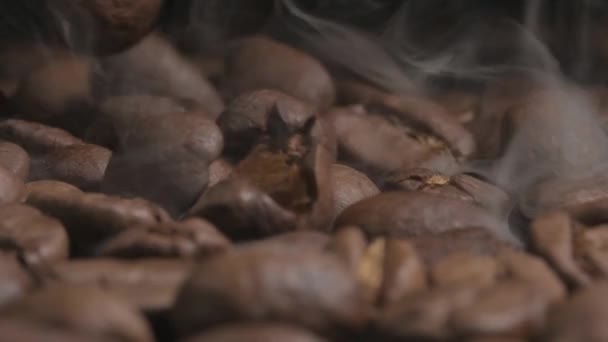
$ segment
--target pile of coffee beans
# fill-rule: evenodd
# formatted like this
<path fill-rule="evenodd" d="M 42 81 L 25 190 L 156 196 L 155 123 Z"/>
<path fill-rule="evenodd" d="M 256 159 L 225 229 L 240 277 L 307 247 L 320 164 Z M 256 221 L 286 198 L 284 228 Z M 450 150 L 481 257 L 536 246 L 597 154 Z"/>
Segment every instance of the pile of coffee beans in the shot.
<path fill-rule="evenodd" d="M 241 1 L 123 0 L 19 0 L 0 3 L 0 342 L 28 341 L 213 342 L 248 341 L 453 341 L 457 342 L 608 341 L 608 295 L 608 137 L 601 125 L 607 117 L 606 87 L 575 84 L 556 71 L 503 68 L 481 78 L 464 76 L 409 78 L 408 91 L 398 92 L 369 75 L 389 65 L 380 64 L 358 71 L 351 67 L 381 62 L 379 49 L 360 56 L 361 44 L 349 57 L 354 63 L 331 63 L 319 49 L 307 49 L 293 36 L 295 15 L 319 30 L 317 44 L 337 53 L 336 37 L 344 38 L 342 49 L 375 36 L 374 15 L 388 15 L 397 9 L 390 1 L 321 1 L 296 11 L 294 1 Z M 335 15 L 344 6 L 361 6 L 366 16 Z M 360 29 L 335 31 L 348 20 Z M 429 23 L 425 35 L 438 30 Z"/>

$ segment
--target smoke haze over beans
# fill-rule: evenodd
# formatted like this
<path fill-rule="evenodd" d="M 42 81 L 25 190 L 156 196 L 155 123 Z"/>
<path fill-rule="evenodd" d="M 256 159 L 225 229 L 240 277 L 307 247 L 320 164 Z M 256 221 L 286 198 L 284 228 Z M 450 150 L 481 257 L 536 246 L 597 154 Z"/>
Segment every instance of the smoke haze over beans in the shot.
<path fill-rule="evenodd" d="M 585 55 L 585 23 L 591 19 L 589 12 L 600 9 L 597 4 L 587 1 L 578 6 L 560 3 L 553 6 L 546 2 L 511 2 L 496 6 L 484 6 L 480 2 L 406 1 L 391 15 L 386 15 L 370 30 L 370 26 L 348 17 L 349 13 L 327 12 L 323 17 L 310 14 L 332 2 L 316 2 L 317 6 L 304 7 L 303 1 L 283 0 L 279 17 L 280 24 L 289 27 L 277 36 L 304 49 L 329 64 L 393 93 L 407 95 L 422 89 L 423 95 L 430 94 L 436 85 L 448 80 L 464 81 L 488 89 L 513 79 L 517 94 L 510 106 L 500 113 L 481 110 L 478 114 L 480 120 L 494 120 L 505 127 L 501 133 L 500 148 L 494 155 L 484 156 L 488 160 L 473 160 L 462 170 L 480 174 L 509 191 L 518 200 L 525 201 L 526 213 L 533 214 L 537 205 L 530 189 L 550 179 L 562 182 L 575 182 L 601 173 L 608 157 L 608 138 L 599 125 L 597 109 L 584 89 L 570 82 L 570 78 L 582 78 L 575 62 L 590 64 L 592 56 Z M 573 53 L 565 56 L 547 32 L 560 24 L 576 27 L 570 34 Z M 388 1 L 361 1 L 366 4 L 372 17 L 391 6 Z M 556 22 L 564 19 L 563 12 L 572 10 L 571 23 Z M 434 26 L 429 29 L 428 20 L 433 20 Z"/>

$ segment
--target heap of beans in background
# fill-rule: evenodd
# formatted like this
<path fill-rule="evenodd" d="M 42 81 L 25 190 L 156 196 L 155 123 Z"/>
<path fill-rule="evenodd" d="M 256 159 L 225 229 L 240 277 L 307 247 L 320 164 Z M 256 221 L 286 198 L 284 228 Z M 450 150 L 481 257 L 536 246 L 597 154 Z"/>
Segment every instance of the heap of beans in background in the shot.
<path fill-rule="evenodd" d="M 604 170 L 608 156 L 608 140 L 595 114 L 605 111 L 606 89 L 595 85 L 572 85 L 553 69 L 501 68 L 490 77 L 464 77 L 462 73 L 408 79 L 408 71 L 395 83 L 379 84 L 389 59 L 363 45 L 397 8 L 392 1 L 317 1 L 306 9 L 323 20 L 302 14 L 289 1 L 25 0 L 0 3 L 0 341 L 205 341 L 608 341 L 608 181 Z M 577 54 L 564 53 L 558 30 L 540 20 L 546 43 L 570 73 Z M 512 40 L 498 41 L 471 60 L 482 65 L 510 48 Z M 607 51 L 599 40 L 601 12 L 592 18 L 591 56 L 604 56 Z M 291 20 L 319 30 L 314 50 Z M 415 37 L 433 37 L 442 26 L 416 22 Z M 509 6 L 495 7 L 487 17 L 519 18 Z M 587 65 L 587 80 L 600 77 L 601 60 Z M 351 44 L 353 53 L 334 47 L 336 36 Z M 441 17 L 454 19 L 460 8 L 447 6 Z M 341 32 L 333 21 L 358 26 L 357 30 Z"/>

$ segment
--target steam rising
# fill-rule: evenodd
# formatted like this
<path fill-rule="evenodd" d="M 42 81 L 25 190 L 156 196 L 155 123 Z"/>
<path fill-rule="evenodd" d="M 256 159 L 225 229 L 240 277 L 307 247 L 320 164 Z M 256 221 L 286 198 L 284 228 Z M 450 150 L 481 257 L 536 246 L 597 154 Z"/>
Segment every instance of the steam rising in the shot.
<path fill-rule="evenodd" d="M 420 18 L 419 2 L 406 1 L 378 33 L 366 32 L 305 13 L 294 0 L 283 0 L 282 24 L 290 28 L 288 41 L 296 43 L 325 62 L 347 70 L 358 77 L 396 94 L 406 94 L 430 88 L 436 78 L 447 77 L 477 81 L 484 85 L 516 75 L 533 85 L 533 93 L 522 94 L 525 100 L 507 114 L 514 130 L 508 137 L 501 154 L 495 160 L 485 161 L 486 168 L 479 168 L 475 160 L 463 169 L 482 174 L 511 193 L 518 200 L 526 196 L 530 188 L 543 181 L 561 179 L 566 182 L 588 178 L 604 169 L 608 156 L 608 138 L 601 129 L 595 108 L 586 94 L 563 75 L 560 62 L 541 38 L 546 20 L 547 3 L 543 1 L 529 1 L 519 21 L 490 12 L 452 13 L 458 20 L 434 30 L 427 36 L 414 28 L 416 22 L 425 22 L 425 18 Z M 572 45 L 577 47 L 582 69 L 588 62 L 588 38 L 575 36 Z M 587 30 L 585 18 L 578 18 L 581 27 L 575 31 L 584 35 Z M 431 14 L 440 10 L 432 7 Z M 417 44 L 427 39 L 427 44 Z"/>

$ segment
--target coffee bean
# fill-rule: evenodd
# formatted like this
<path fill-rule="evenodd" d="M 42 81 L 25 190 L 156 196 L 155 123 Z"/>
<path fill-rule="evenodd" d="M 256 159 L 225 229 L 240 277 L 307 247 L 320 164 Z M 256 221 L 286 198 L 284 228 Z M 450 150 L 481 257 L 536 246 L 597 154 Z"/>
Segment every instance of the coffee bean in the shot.
<path fill-rule="evenodd" d="M 194 218 L 181 222 L 171 222 L 152 225 L 144 225 L 132 227 L 106 242 L 98 249 L 97 254 L 101 256 L 131 258 L 166 257 L 203 257 L 222 252 L 230 246 L 230 242 L 214 227 L 204 220 Z"/>
<path fill-rule="evenodd" d="M 6 305 L 11 303 L 23 296 L 31 289 L 34 287 L 34 280 L 26 271 L 22 266 L 15 254 L 4 251 L 4 245 L 0 254 L 0 309 Z"/>
<path fill-rule="evenodd" d="M 479 227 L 487 230 L 500 239 L 507 241 L 515 241 L 507 227 L 488 212 L 478 207 L 465 202 L 441 196 L 428 194 L 421 192 L 386 192 L 359 202 L 346 209 L 336 220 L 336 227 L 352 225 L 359 226 L 368 234 L 374 236 L 383 235 L 409 237 L 427 234 L 435 234 L 472 227 Z"/>
<path fill-rule="evenodd" d="M 356 328 L 365 322 L 367 307 L 353 274 L 344 263 L 334 255 L 308 252 L 274 244 L 257 244 L 253 246 L 234 249 L 207 261 L 197 267 L 192 277 L 181 290 L 174 309 L 174 319 L 180 333 L 186 335 L 226 322 L 241 322 L 265 320 L 278 320 L 295 323 L 322 332 L 335 332 L 342 327 Z"/>
<path fill-rule="evenodd" d="M 68 261 L 54 265 L 42 275 L 44 280 L 53 284 L 69 286 L 79 286 L 100 288 L 132 306 L 149 313 L 166 311 L 172 307 L 178 292 L 182 284 L 190 275 L 192 264 L 184 261 L 151 258 L 135 261 L 121 261 L 114 259 L 97 258 L 92 260 Z"/>
<path fill-rule="evenodd" d="M 42 213 L 36 209 L 23 205 L 15 204 L 0 207 L 0 239 L 5 246 L 0 248 L 9 252 L 15 252 L 28 265 L 41 265 L 49 264 L 66 259 L 68 256 L 68 237 L 65 229 L 59 221 L 50 217 L 42 215 Z"/>
<path fill-rule="evenodd" d="M 130 306 L 118 298 L 102 290 L 90 287 L 58 286 L 52 286 L 33 293 L 1 309 L 0 316 L 11 319 L 21 320 L 54 327 L 64 331 L 81 333 L 94 338 L 109 339 L 116 338 L 120 340 L 137 342 L 154 341 L 148 325 L 141 315 Z"/>
<path fill-rule="evenodd" d="M 253 323 L 249 324 L 233 324 L 220 327 L 208 331 L 195 337 L 184 340 L 184 342 L 237 342 L 245 340 L 253 342 L 281 342 L 285 341 L 302 342 L 321 342 L 325 340 L 320 337 L 316 336 L 312 333 L 298 327 L 276 323 L 260 323 L 256 324 Z"/>
<path fill-rule="evenodd" d="M 102 242 L 104 239 L 126 230 L 134 225 L 141 224 L 152 224 L 169 221 L 168 214 L 160 208 L 142 199 L 127 199 L 95 193 L 82 193 L 78 189 L 55 182 L 45 182 L 29 184 L 26 202 L 46 214 L 60 220 L 65 226 L 75 249 L 84 249 L 80 252 L 89 253 L 92 246 Z M 61 191 L 56 191 L 57 187 Z"/>
<path fill-rule="evenodd" d="M 491 286 L 495 283 L 500 271 L 498 262 L 493 258 L 489 256 L 482 256 L 466 253 L 458 253 L 446 257 L 436 263 L 431 271 L 431 277 L 432 281 L 436 286 L 443 287 L 456 287 L 458 286 L 483 288 Z"/>
<path fill-rule="evenodd" d="M 232 240 L 246 240 L 265 237 L 294 230 L 297 224 L 296 215 L 280 206 L 271 198 L 257 188 L 245 182 L 236 180 L 237 181 L 225 181 L 218 184 L 206 192 L 190 210 L 190 215 L 207 219 L 217 227 Z"/>
<path fill-rule="evenodd" d="M 3 333 L 0 337 L 0 341 L 4 342 L 15 341 L 32 342 L 44 340 L 50 342 L 81 342 L 85 341 L 98 342 L 108 341 L 100 338 L 94 338 L 85 334 L 69 331 L 62 331 L 56 328 L 47 326 L 30 321 L 17 319 L 0 318 L 0 329 Z"/>
<path fill-rule="evenodd" d="M 333 193 L 335 215 L 337 216 L 345 209 L 351 205 L 356 203 L 364 199 L 377 195 L 380 191 L 374 183 L 364 174 L 345 165 L 337 164 L 333 164 L 332 169 L 334 195 Z"/>
<path fill-rule="evenodd" d="M 8 170 L 0 166 L 0 204 L 4 204 L 15 203 L 21 201 L 24 194 L 24 185 L 22 180 L 18 178 L 15 174 Z"/>
<path fill-rule="evenodd" d="M 334 102 L 335 92 L 333 81 L 323 66 L 315 59 L 305 53 L 286 45 L 263 36 L 255 36 L 255 37 L 243 39 L 229 54 L 227 62 L 227 73 L 224 85 L 231 95 L 236 96 L 249 91 L 265 89 L 272 89 L 284 92 L 306 102 L 318 110 L 326 109 Z"/>
<path fill-rule="evenodd" d="M 18 178 L 25 182 L 29 174 L 31 162 L 29 154 L 20 146 L 10 142 L 0 142 L 0 166 L 13 173 Z"/>
<path fill-rule="evenodd" d="M 22 147 L 32 155 L 42 153 L 49 152 L 58 147 L 64 147 L 83 143 L 83 141 L 60 129 L 33 122 L 14 119 L 0 121 L 0 138 L 14 143 Z"/>

